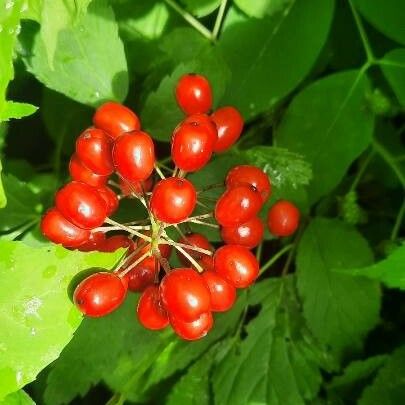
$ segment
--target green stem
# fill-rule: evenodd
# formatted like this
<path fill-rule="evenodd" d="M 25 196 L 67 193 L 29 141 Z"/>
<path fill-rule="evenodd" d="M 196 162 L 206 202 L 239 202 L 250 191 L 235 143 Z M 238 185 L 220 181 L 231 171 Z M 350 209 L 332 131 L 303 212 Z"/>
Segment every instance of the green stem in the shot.
<path fill-rule="evenodd" d="M 256 253 L 256 258 L 259 263 L 260 263 L 261 258 L 262 254 L 263 246 L 263 242 L 261 242 L 257 248 Z"/>
<path fill-rule="evenodd" d="M 210 31 L 193 16 L 185 10 L 178 5 L 175 1 L 171 0 L 163 0 L 174 10 L 186 21 L 194 28 L 210 41 L 215 41 L 215 39 Z"/>
<path fill-rule="evenodd" d="M 222 0 L 219 8 L 215 23 L 212 34 L 212 35 L 216 40 L 218 37 L 218 35 L 221 28 L 222 23 L 225 13 L 226 6 L 227 2 L 227 0 Z"/>
<path fill-rule="evenodd" d="M 354 191 L 357 187 L 363 175 L 371 160 L 374 155 L 374 150 L 372 150 L 368 155 L 364 161 L 363 161 L 357 174 L 351 186 L 349 191 Z"/>
<path fill-rule="evenodd" d="M 392 230 L 390 239 L 393 241 L 397 239 L 403 220 L 405 212 L 405 198 L 404 200 L 397 215 L 396 220 L 394 226 Z"/>
<path fill-rule="evenodd" d="M 288 245 L 287 245 L 283 248 L 280 250 L 274 255 L 261 267 L 260 271 L 260 275 L 270 267 L 280 258 L 287 252 L 291 250 L 293 248 L 294 244 L 292 243 Z"/>

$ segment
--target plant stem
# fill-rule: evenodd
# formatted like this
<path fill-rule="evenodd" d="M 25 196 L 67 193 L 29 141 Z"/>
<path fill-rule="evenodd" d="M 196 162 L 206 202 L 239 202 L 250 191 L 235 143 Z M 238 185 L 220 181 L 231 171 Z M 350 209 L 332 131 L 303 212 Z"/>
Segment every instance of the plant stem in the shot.
<path fill-rule="evenodd" d="M 121 272 L 119 274 L 120 277 L 123 277 L 139 264 L 145 259 L 151 255 L 151 253 L 152 252 L 148 251 L 141 256 L 133 263 L 124 270 Z"/>
<path fill-rule="evenodd" d="M 210 41 L 215 41 L 215 39 L 210 31 L 193 16 L 185 10 L 178 5 L 175 1 L 171 0 L 163 0 L 175 11 L 186 21 L 194 28 Z"/>
<path fill-rule="evenodd" d="M 218 183 L 212 184 L 201 189 L 202 190 L 197 191 L 198 194 L 214 189 L 219 188 L 224 188 L 225 186 L 223 182 L 222 183 Z"/>
<path fill-rule="evenodd" d="M 217 229 L 219 229 L 219 225 L 215 224 L 213 224 L 198 220 L 193 220 L 195 219 L 188 221 L 189 222 L 202 225 L 205 226 Z"/>
<path fill-rule="evenodd" d="M 366 169 L 371 161 L 373 156 L 374 156 L 374 150 L 372 150 L 368 155 L 364 161 L 363 161 L 361 166 L 351 186 L 349 191 L 354 191 L 357 187 Z"/>
<path fill-rule="evenodd" d="M 199 263 L 190 255 L 180 246 L 173 242 L 174 243 L 167 243 L 174 246 L 175 248 L 176 249 L 185 256 L 196 269 L 199 273 L 203 273 L 203 269 Z"/>
<path fill-rule="evenodd" d="M 177 225 L 181 223 L 192 222 L 193 220 L 197 220 L 202 219 L 209 218 L 213 217 L 213 213 L 211 211 L 210 213 L 198 215 L 193 217 L 190 217 L 182 221 L 181 221 L 176 224 Z M 171 224 L 167 225 L 170 226 Z"/>
<path fill-rule="evenodd" d="M 257 248 L 256 253 L 256 258 L 260 264 L 261 257 L 262 255 L 263 245 L 263 241 L 262 241 Z"/>
<path fill-rule="evenodd" d="M 390 240 L 393 241 L 397 239 L 404 217 L 405 211 L 405 198 L 404 200 L 397 215 L 395 223 L 391 233 Z"/>
<path fill-rule="evenodd" d="M 182 243 L 172 241 L 167 239 L 164 239 L 159 241 L 159 244 L 168 244 L 174 246 L 179 246 L 185 249 L 191 250 L 211 256 L 213 255 L 213 252 L 209 250 L 204 249 L 196 246 Z"/>
<path fill-rule="evenodd" d="M 158 174 L 161 179 L 165 179 L 165 177 L 163 173 L 160 168 L 159 168 L 157 164 L 156 163 L 154 167 L 155 169 L 155 170 Z"/>
<path fill-rule="evenodd" d="M 110 218 L 106 218 L 105 222 L 109 224 L 113 225 L 119 228 L 120 229 L 127 231 L 127 232 L 136 236 L 149 242 L 151 242 L 151 238 L 141 233 L 134 230 L 130 227 L 123 225 L 115 221 Z"/>
<path fill-rule="evenodd" d="M 225 13 L 226 6 L 227 4 L 227 0 L 222 0 L 219 8 L 213 30 L 212 35 L 215 40 L 218 38 L 218 35 L 221 28 L 222 23 Z"/>
<path fill-rule="evenodd" d="M 260 275 L 270 267 L 280 258 L 287 252 L 291 250 L 293 248 L 294 244 L 292 243 L 288 245 L 287 245 L 281 249 L 274 255 L 261 267 L 260 271 Z"/>

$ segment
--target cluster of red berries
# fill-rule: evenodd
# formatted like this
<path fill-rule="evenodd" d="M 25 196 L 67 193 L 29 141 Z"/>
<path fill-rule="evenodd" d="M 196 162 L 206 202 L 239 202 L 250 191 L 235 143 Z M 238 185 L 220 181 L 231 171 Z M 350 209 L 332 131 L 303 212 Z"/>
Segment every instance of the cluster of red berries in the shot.
<path fill-rule="evenodd" d="M 187 173 L 199 170 L 207 164 L 214 152 L 223 152 L 235 143 L 242 133 L 243 119 L 234 107 L 221 107 L 208 116 L 212 106 L 212 92 L 208 80 L 200 75 L 188 74 L 181 77 L 176 88 L 176 101 L 187 117 L 174 129 L 171 141 L 171 154 L 175 168 L 167 179 L 155 157 L 154 144 L 150 135 L 140 129 L 140 122 L 136 114 L 121 104 L 109 102 L 98 108 L 93 119 L 94 126 L 84 131 L 77 139 L 75 153 L 71 158 L 69 169 L 72 180 L 56 193 L 55 204 L 43 217 L 41 227 L 43 234 L 52 241 L 68 248 L 89 251 L 93 250 L 109 252 L 126 247 L 126 253 L 113 272 L 99 271 L 84 279 L 76 288 L 74 294 L 75 305 L 87 316 L 98 317 L 114 311 L 124 300 L 128 290 L 142 292 L 137 307 L 137 315 L 141 324 L 148 329 L 158 330 L 170 325 L 179 336 L 188 340 L 198 339 L 206 335 L 213 325 L 212 312 L 228 311 L 236 300 L 236 289 L 250 286 L 259 275 L 259 263 L 251 251 L 263 240 L 264 225 L 257 215 L 272 191 L 269 178 L 259 167 L 243 165 L 230 169 L 224 184 L 225 190 L 216 203 L 213 212 L 192 216 L 197 203 L 205 207 L 198 199 L 200 193 L 186 177 Z M 288 201 L 278 201 L 268 212 L 268 227 L 275 236 L 289 236 L 297 229 L 300 211 Z M 122 224 L 109 218 L 119 207 L 119 200 L 125 197 L 138 198 L 147 210 L 148 219 Z M 189 223 L 219 227 L 225 245 L 216 250 L 204 235 L 190 232 Z M 172 269 L 169 262 L 172 248 L 176 248 L 178 256 L 184 267 Z M 180 238 L 176 242 L 168 236 L 166 229 L 172 226 L 179 232 Z M 154 169 L 161 179 L 155 184 Z M 107 186 L 107 182 L 117 188 L 117 193 Z M 116 174 L 118 182 L 108 178 Z"/>

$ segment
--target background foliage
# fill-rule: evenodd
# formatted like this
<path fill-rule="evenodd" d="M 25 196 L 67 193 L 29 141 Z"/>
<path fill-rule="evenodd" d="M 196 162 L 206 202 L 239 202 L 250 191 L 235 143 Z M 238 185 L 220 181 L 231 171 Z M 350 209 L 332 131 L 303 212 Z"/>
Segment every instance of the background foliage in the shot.
<path fill-rule="evenodd" d="M 47 405 L 99 403 L 208 404 L 403 404 L 405 396 L 405 353 L 404 330 L 405 248 L 403 236 L 405 173 L 405 30 L 402 0 L 148 0 L 0 0 L 0 404 L 43 404 Z M 216 106 L 234 104 L 248 122 L 242 139 L 228 154 L 218 156 L 201 172 L 190 176 L 198 187 L 222 181 L 227 169 L 240 162 L 259 165 L 269 173 L 274 189 L 270 204 L 280 198 L 292 199 L 304 213 L 300 232 L 290 240 L 275 240 L 268 233 L 261 249 L 262 275 L 257 285 L 240 294 L 236 307 L 227 314 L 217 316 L 214 331 L 205 339 L 192 343 L 183 342 L 167 331 L 155 334 L 140 327 L 133 316 L 137 295 L 132 295 L 120 310 L 100 320 L 82 319 L 69 300 L 71 281 L 93 266 L 112 267 L 121 254 L 77 253 L 51 245 L 41 237 L 38 225 L 42 213 L 52 202 L 52 195 L 67 178 L 67 163 L 77 136 L 91 121 L 93 109 L 107 99 L 124 102 L 140 114 L 144 126 L 158 142 L 159 158 L 166 158 L 171 132 L 182 116 L 173 99 L 173 88 L 181 74 L 192 71 L 207 75 L 213 86 Z M 136 217 L 140 209 L 128 204 L 118 215 Z M 217 231 L 207 233 L 213 242 L 220 241 Z"/>

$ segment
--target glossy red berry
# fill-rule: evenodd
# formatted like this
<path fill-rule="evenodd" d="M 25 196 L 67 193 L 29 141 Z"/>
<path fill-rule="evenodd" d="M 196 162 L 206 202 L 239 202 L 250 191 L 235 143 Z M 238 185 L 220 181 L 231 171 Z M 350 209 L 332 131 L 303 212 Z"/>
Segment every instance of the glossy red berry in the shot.
<path fill-rule="evenodd" d="M 83 251 L 81 252 L 99 251 L 100 247 L 102 246 L 106 239 L 105 233 L 103 232 L 98 231 L 96 232 L 91 232 L 88 240 L 83 244 L 78 247 L 78 250 Z"/>
<path fill-rule="evenodd" d="M 148 192 L 152 190 L 153 186 L 153 176 L 149 176 L 145 181 L 139 182 L 129 182 L 128 180 L 121 178 L 119 178 L 119 184 L 121 191 L 124 196 L 131 196 L 132 194 L 141 195 L 144 193 L 142 192 Z"/>
<path fill-rule="evenodd" d="M 115 273 L 103 272 L 95 273 L 83 280 L 76 288 L 74 294 L 74 301 L 76 305 L 83 314 L 92 317 L 98 317 L 106 315 L 118 308 L 124 300 L 126 295 L 126 289 L 120 278 Z"/>
<path fill-rule="evenodd" d="M 113 252 L 121 248 L 128 248 L 130 252 L 134 249 L 135 245 L 132 239 L 131 239 L 125 235 L 116 235 L 109 237 L 99 246 L 99 250 L 103 252 Z"/>
<path fill-rule="evenodd" d="M 172 177 L 161 180 L 157 183 L 152 193 L 150 201 L 150 207 L 153 214 L 158 220 L 168 223 L 177 223 L 186 219 L 193 211 L 195 207 L 197 198 L 196 190 L 191 182 L 183 178 Z"/>
<path fill-rule="evenodd" d="M 103 186 L 96 189 L 105 202 L 107 207 L 107 216 L 109 216 L 115 212 L 118 208 L 119 204 L 119 201 L 117 196 L 115 192 L 110 188 L 106 186 Z"/>
<path fill-rule="evenodd" d="M 221 236 L 224 242 L 228 244 L 236 244 L 244 246 L 251 249 L 259 245 L 263 238 L 264 231 L 264 227 L 263 223 L 259 217 L 254 217 L 245 223 L 231 227 L 221 227 Z"/>
<path fill-rule="evenodd" d="M 154 168 L 155 160 L 154 144 L 151 137 L 146 133 L 142 131 L 134 131 L 121 136 L 115 141 L 113 149 L 113 159 L 115 167 L 119 174 L 127 180 L 131 182 L 137 182 L 146 180 L 151 174 Z"/>
<path fill-rule="evenodd" d="M 82 182 L 90 185 L 94 187 L 99 187 L 104 186 L 107 182 L 109 176 L 104 176 L 96 174 L 86 167 L 80 160 L 75 153 L 71 158 L 69 165 L 69 171 L 70 175 L 74 181 Z"/>
<path fill-rule="evenodd" d="M 249 184 L 256 188 L 260 194 L 264 203 L 269 197 L 271 193 L 271 186 L 268 175 L 264 171 L 259 168 L 255 166 L 247 165 L 240 165 L 232 168 L 228 173 L 226 180 L 226 185 L 229 189 L 240 185 Z"/>
<path fill-rule="evenodd" d="M 223 277 L 236 288 L 245 288 L 252 284 L 259 275 L 259 264 L 256 258 L 250 250 L 242 246 L 236 245 L 226 245 L 219 248 L 214 255 L 214 267 L 216 272 Z"/>
<path fill-rule="evenodd" d="M 199 233 L 186 234 L 185 238 L 181 238 L 178 242 L 183 244 L 190 245 L 195 247 L 204 249 L 213 252 L 214 248 L 205 236 Z M 184 248 L 185 251 L 193 258 L 198 261 L 202 259 L 206 254 L 190 249 Z M 187 266 L 191 265 L 190 261 L 179 251 L 177 253 L 179 258 L 183 265 Z"/>
<path fill-rule="evenodd" d="M 209 81 L 204 76 L 191 73 L 182 76 L 177 85 L 175 92 L 177 102 L 180 108 L 188 115 L 199 113 L 206 113 L 212 108 L 212 90 Z"/>
<path fill-rule="evenodd" d="M 107 207 L 105 201 L 99 194 L 96 188 L 84 183 L 73 181 L 67 184 L 56 193 L 55 202 L 57 208 L 65 218 L 81 228 L 90 229 L 101 226 L 105 221 L 107 214 Z"/>
<path fill-rule="evenodd" d="M 211 157 L 213 150 L 214 142 L 212 138 L 212 134 L 206 126 L 193 122 L 189 123 L 183 123 L 177 127 L 173 134 L 171 142 L 171 153 L 173 161 L 178 168 L 188 172 L 193 172 L 199 170 L 207 164 Z"/>
<path fill-rule="evenodd" d="M 51 241 L 57 244 L 61 244 L 65 247 L 75 248 L 87 242 L 90 236 L 90 231 L 78 227 L 69 221 L 55 208 L 50 208 L 42 218 L 41 225 L 41 230 L 44 236 Z"/>
<path fill-rule="evenodd" d="M 213 318 L 211 312 L 207 312 L 202 314 L 195 320 L 191 322 L 186 322 L 180 319 L 173 315 L 170 315 L 170 323 L 175 333 L 183 339 L 188 340 L 197 340 L 204 337 L 211 329 L 213 325 Z"/>
<path fill-rule="evenodd" d="M 127 132 L 129 132 L 140 129 L 140 123 L 139 119 L 135 113 L 124 105 L 114 102 L 106 102 L 97 109 L 93 118 L 93 122 L 96 127 L 105 131 L 110 136 L 115 139 Z"/>
<path fill-rule="evenodd" d="M 204 280 L 197 272 L 190 268 L 177 268 L 168 273 L 162 280 L 160 286 L 160 292 L 163 304 L 168 312 L 173 316 L 180 320 L 191 322 L 199 318 L 201 314 L 210 311 L 210 292 Z"/>
<path fill-rule="evenodd" d="M 134 268 L 128 272 L 125 276 L 128 282 L 128 289 L 134 292 L 140 292 L 146 290 L 144 289 L 154 283 L 156 274 L 160 266 L 159 262 L 152 256 L 145 259 L 141 262 Z M 128 266 L 131 264 L 129 262 Z"/>
<path fill-rule="evenodd" d="M 217 127 L 218 135 L 218 139 L 214 147 L 214 151 L 218 153 L 223 152 L 230 148 L 239 138 L 243 130 L 244 122 L 242 117 L 238 110 L 233 107 L 223 107 L 216 110 L 211 116 Z"/>
<path fill-rule="evenodd" d="M 233 305 L 236 299 L 236 291 L 235 287 L 228 282 L 220 275 L 214 271 L 205 271 L 201 274 L 206 283 L 210 291 L 211 297 L 211 310 L 215 312 L 221 312 L 229 310 Z"/>
<path fill-rule="evenodd" d="M 139 322 L 147 329 L 154 330 L 159 330 L 165 328 L 169 323 L 168 316 L 161 302 L 159 292 L 159 288 L 153 285 L 148 287 L 147 287 L 140 297 L 137 308 L 137 314 Z"/>
<path fill-rule="evenodd" d="M 242 185 L 226 190 L 218 200 L 215 207 L 215 218 L 219 224 L 226 227 L 239 225 L 248 221 L 255 216 L 260 210 L 262 206 L 262 198 L 255 188 L 249 185 Z"/>
<path fill-rule="evenodd" d="M 195 126 L 204 127 L 209 136 L 214 146 L 217 141 L 218 137 L 217 129 L 216 125 L 209 115 L 205 114 L 193 114 L 188 116 L 184 119 L 180 125 L 185 124 L 191 124 Z"/>
<path fill-rule="evenodd" d="M 292 235 L 297 229 L 299 224 L 300 217 L 300 213 L 297 207 L 292 203 L 288 201 L 284 200 L 280 200 L 271 207 L 268 212 L 267 221 L 268 227 L 271 233 L 276 236 L 283 237 Z"/>
<path fill-rule="evenodd" d="M 81 162 L 94 173 L 106 176 L 113 173 L 114 169 L 112 158 L 112 140 L 104 131 L 96 128 L 87 128 L 78 138 L 76 142 L 76 153 Z"/>

